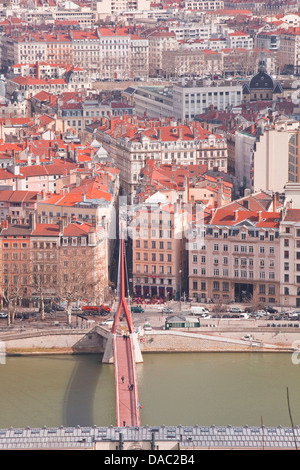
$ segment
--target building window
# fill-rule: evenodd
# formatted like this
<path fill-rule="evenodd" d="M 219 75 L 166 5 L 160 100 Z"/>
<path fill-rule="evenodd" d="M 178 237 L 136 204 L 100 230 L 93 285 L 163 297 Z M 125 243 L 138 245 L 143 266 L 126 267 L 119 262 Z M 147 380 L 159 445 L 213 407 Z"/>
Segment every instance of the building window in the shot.
<path fill-rule="evenodd" d="M 213 290 L 215 291 L 219 291 L 219 281 L 214 281 L 213 284 Z"/>

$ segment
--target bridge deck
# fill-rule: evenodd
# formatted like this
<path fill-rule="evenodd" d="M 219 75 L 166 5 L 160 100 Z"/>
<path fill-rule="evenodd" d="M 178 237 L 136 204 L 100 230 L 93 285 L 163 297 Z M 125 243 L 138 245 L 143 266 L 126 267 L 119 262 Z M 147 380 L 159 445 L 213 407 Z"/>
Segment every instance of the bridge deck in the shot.
<path fill-rule="evenodd" d="M 115 375 L 116 408 L 117 426 L 139 426 L 139 415 L 138 398 L 137 385 L 135 373 L 135 363 L 133 353 L 132 336 L 124 336 L 115 335 L 114 340 L 114 353 Z"/>

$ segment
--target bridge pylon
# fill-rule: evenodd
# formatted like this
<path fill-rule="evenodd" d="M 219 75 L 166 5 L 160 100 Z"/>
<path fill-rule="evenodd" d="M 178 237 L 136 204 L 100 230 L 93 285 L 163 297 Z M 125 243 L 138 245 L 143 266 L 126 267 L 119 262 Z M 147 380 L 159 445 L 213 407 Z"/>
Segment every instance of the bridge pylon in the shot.
<path fill-rule="evenodd" d="M 117 329 L 122 311 L 125 317 L 128 329 L 128 333 L 132 339 L 133 349 L 135 361 L 136 363 L 143 362 L 143 360 L 138 340 L 137 335 L 134 331 L 131 315 L 126 301 L 125 290 L 124 248 L 124 244 L 123 231 L 121 227 L 120 247 L 119 258 L 119 272 L 118 279 L 119 297 L 118 306 L 116 311 L 114 315 L 114 320 L 111 332 L 108 338 L 104 354 L 102 361 L 104 363 L 114 363 L 114 339 L 117 334 Z"/>

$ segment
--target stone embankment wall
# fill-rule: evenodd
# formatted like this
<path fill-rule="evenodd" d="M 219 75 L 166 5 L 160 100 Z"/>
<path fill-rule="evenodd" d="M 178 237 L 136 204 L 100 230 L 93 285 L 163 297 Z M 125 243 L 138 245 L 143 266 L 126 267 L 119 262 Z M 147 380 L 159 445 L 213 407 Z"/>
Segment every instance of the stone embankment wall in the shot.
<path fill-rule="evenodd" d="M 87 331 L 77 330 L 66 330 L 60 331 L 56 330 L 48 331 L 33 331 L 24 333 L 0 335 L 0 339 L 5 345 L 5 350 L 7 354 L 28 353 L 51 353 L 74 353 L 78 352 L 87 353 L 104 352 L 106 341 L 105 336 L 100 335 L 94 330 Z"/>
<path fill-rule="evenodd" d="M 240 338 L 246 333 L 230 331 L 223 332 L 217 331 L 185 331 L 171 330 L 167 331 L 161 330 L 154 330 L 148 332 L 138 340 L 142 352 L 229 352 L 252 351 L 289 351 L 293 348 L 300 347 L 300 332 L 292 331 L 256 331 L 253 335 L 253 341 L 245 341 Z M 88 331 L 75 329 L 69 330 L 30 331 L 0 335 L 0 340 L 5 343 L 5 349 L 8 354 L 37 353 L 104 353 L 110 330 L 104 328 L 96 327 Z"/>

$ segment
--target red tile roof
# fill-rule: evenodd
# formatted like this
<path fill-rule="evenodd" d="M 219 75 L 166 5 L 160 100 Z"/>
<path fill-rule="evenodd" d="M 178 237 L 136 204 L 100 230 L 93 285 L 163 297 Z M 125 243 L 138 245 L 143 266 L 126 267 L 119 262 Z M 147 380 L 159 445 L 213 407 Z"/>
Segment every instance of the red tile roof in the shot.
<path fill-rule="evenodd" d="M 33 236 L 51 236 L 58 237 L 60 232 L 59 225 L 57 224 L 43 224 L 37 223 L 36 226 L 36 228 L 32 233 Z"/>

